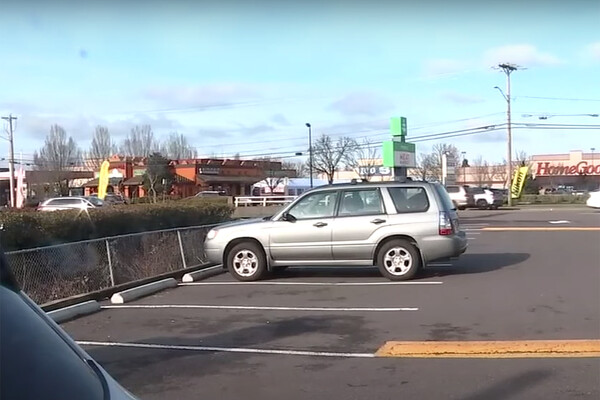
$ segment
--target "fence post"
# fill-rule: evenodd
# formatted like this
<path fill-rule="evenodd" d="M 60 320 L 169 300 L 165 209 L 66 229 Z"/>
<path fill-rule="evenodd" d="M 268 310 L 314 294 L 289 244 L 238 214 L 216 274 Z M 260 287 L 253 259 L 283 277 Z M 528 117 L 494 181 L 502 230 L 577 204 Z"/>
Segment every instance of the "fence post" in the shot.
<path fill-rule="evenodd" d="M 180 230 L 177 230 L 177 234 L 179 245 L 181 255 L 183 266 L 184 269 L 188 268 L 187 267 L 182 241 L 181 234 Z"/>
<path fill-rule="evenodd" d="M 109 241 L 105 240 L 106 249 L 108 262 L 110 279 L 111 286 L 115 286 L 114 276 L 113 271 L 111 254 L 110 249 Z"/>

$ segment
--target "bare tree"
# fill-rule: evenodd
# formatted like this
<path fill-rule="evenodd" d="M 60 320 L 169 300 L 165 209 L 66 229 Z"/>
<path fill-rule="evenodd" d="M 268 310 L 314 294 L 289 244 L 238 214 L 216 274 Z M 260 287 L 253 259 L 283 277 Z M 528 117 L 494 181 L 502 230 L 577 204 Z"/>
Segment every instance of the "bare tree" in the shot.
<path fill-rule="evenodd" d="M 282 169 L 294 171 L 295 175 L 295 177 L 302 177 L 308 174 L 308 167 L 307 169 L 308 164 L 302 161 L 283 161 L 282 164 Z"/>
<path fill-rule="evenodd" d="M 507 179 L 508 175 L 506 166 L 507 164 L 506 160 L 504 159 L 502 163 L 496 164 L 492 167 L 492 170 L 493 178 L 495 177 L 503 182 L 503 187 L 506 188 Z"/>
<path fill-rule="evenodd" d="M 147 157 L 154 152 L 159 152 L 159 143 L 154 139 L 154 134 L 150 125 L 144 125 L 142 126 L 135 126 L 131 131 L 127 138 L 123 141 L 120 147 L 120 150 L 124 155 L 134 157 Z"/>
<path fill-rule="evenodd" d="M 441 180 L 441 164 L 438 160 L 437 155 L 433 153 L 427 154 L 422 152 L 417 158 L 417 164 L 416 171 L 418 175 L 421 180 L 432 180 L 437 181 Z"/>
<path fill-rule="evenodd" d="M 354 139 L 347 137 L 342 137 L 336 142 L 333 141 L 330 136 L 324 134 L 317 139 L 313 145 L 313 170 L 325 174 L 329 183 L 333 183 L 334 177 L 340 166 L 345 159 L 356 150 L 357 144 Z"/>
<path fill-rule="evenodd" d="M 36 169 L 40 170 L 49 171 L 52 179 L 55 191 L 62 195 L 68 195 L 68 172 L 81 163 L 81 152 L 79 148 L 72 137 L 68 137 L 64 128 L 58 125 L 52 125 L 49 133 L 46 137 L 44 145 L 39 151 L 34 153 L 34 162 Z"/>
<path fill-rule="evenodd" d="M 379 147 L 367 138 L 364 138 L 362 143 L 356 145 L 354 151 L 350 152 L 345 158 L 345 162 L 346 166 L 355 171 L 363 181 L 370 181 L 375 173 L 375 167 L 379 166 L 381 162 Z"/>
<path fill-rule="evenodd" d="M 490 184 L 491 179 L 490 168 L 489 163 L 480 156 L 473 161 L 473 166 L 475 170 L 475 178 L 477 185 L 481 187 L 487 184 Z"/>
<path fill-rule="evenodd" d="M 186 137 L 182 134 L 176 132 L 172 132 L 169 136 L 167 140 L 163 144 L 161 153 L 167 157 L 173 159 L 189 159 L 197 157 L 197 152 L 188 142 Z"/>
<path fill-rule="evenodd" d="M 530 158 L 525 151 L 521 150 L 522 151 L 517 151 L 515 155 L 515 160 L 514 160 L 518 165 L 519 166 L 526 166 L 528 163 L 530 159 Z"/>
<path fill-rule="evenodd" d="M 87 166 L 96 170 L 100 168 L 102 162 L 117 152 L 116 146 L 112 140 L 107 127 L 98 125 L 95 129 L 94 136 L 88 152 L 85 155 Z"/>
<path fill-rule="evenodd" d="M 269 193 L 273 195 L 275 190 L 279 184 L 283 182 L 286 177 L 286 172 L 283 168 L 282 160 L 277 159 L 273 159 L 269 157 L 264 157 L 257 159 L 262 162 L 263 168 L 262 173 L 264 177 L 264 181 L 266 185 L 269 189 Z"/>

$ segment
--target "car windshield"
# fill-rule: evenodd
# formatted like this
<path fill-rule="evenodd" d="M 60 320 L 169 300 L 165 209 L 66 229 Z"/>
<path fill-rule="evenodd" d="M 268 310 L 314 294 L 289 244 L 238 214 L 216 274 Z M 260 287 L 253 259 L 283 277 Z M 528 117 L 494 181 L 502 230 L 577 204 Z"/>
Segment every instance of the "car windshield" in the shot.
<path fill-rule="evenodd" d="M 105 202 L 97 197 L 92 197 L 94 196 L 86 198 L 88 201 L 95 206 L 99 207 L 103 205 L 104 203 Z"/>

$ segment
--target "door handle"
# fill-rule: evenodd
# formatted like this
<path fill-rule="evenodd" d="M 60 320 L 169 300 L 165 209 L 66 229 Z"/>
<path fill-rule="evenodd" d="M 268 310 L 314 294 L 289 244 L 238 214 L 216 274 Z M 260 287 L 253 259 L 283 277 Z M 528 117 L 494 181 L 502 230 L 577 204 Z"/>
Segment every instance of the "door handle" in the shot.
<path fill-rule="evenodd" d="M 380 219 L 379 218 L 369 221 L 374 224 L 381 224 L 386 222 L 386 220 Z"/>
<path fill-rule="evenodd" d="M 312 225 L 319 228 L 327 226 L 329 224 L 322 222 L 318 222 Z"/>

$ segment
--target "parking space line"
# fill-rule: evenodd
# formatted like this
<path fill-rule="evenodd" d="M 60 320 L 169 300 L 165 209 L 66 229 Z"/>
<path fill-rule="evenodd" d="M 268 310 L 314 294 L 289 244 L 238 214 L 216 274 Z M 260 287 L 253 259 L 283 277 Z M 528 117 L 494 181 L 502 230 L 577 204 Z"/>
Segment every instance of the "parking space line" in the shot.
<path fill-rule="evenodd" d="M 370 353 L 358 353 L 328 352 L 295 350 L 267 349 L 228 347 L 200 346 L 174 345 L 139 343 L 106 342 L 90 341 L 77 341 L 78 345 L 87 346 L 120 347 L 129 348 L 155 349 L 166 350 L 184 350 L 189 351 L 212 352 L 240 353 L 253 354 L 282 355 L 320 357 L 357 358 L 374 358 L 376 354 Z"/>
<path fill-rule="evenodd" d="M 204 282 L 180 283 L 179 286 L 200 286 L 223 285 L 273 285 L 306 286 L 375 286 L 398 285 L 440 285 L 444 282 L 438 281 L 412 281 L 390 282 L 294 282 L 272 281 L 251 282 L 225 281 L 217 281 L 213 282 L 208 281 Z M 452 264 L 440 264 L 438 265 L 429 265 L 432 266 L 452 266 Z"/>
<path fill-rule="evenodd" d="M 415 307 L 296 307 L 274 306 L 253 306 L 231 305 L 182 305 L 178 304 L 168 305 L 161 304 L 157 305 L 151 305 L 145 304 L 143 305 L 105 305 L 100 307 L 103 309 L 205 309 L 228 310 L 251 310 L 274 311 L 307 311 L 338 312 L 386 312 L 409 311 L 418 311 L 419 309 Z"/>
<path fill-rule="evenodd" d="M 600 227 L 558 227 L 555 226 L 551 227 L 488 227 L 482 228 L 482 230 L 489 231 L 600 231 Z"/>
<path fill-rule="evenodd" d="M 568 357 L 572 358 L 593 357 L 600 357 L 600 340 L 596 339 L 590 340 L 530 340 L 508 341 L 390 341 L 385 343 L 375 354 L 379 357 L 435 358 L 547 358 Z"/>

